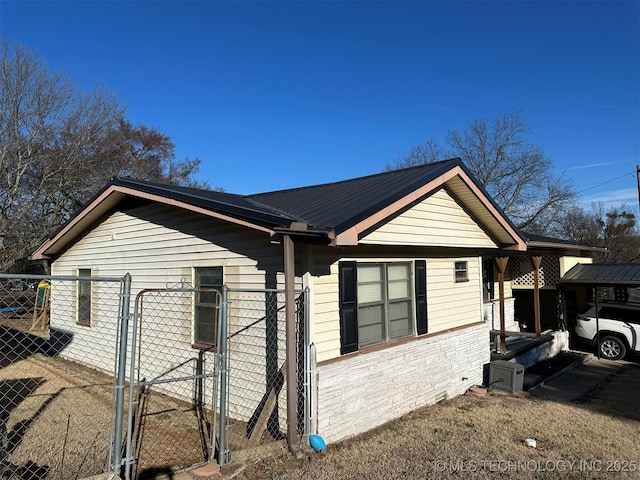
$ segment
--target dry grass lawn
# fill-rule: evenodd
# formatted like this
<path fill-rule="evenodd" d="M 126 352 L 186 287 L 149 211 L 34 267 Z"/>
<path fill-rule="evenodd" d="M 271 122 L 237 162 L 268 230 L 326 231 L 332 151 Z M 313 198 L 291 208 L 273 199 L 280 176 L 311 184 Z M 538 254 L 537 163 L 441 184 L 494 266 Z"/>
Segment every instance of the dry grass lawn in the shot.
<path fill-rule="evenodd" d="M 557 403 L 526 394 L 515 396 L 504 394 L 492 394 L 485 398 L 460 397 L 418 410 L 404 417 L 358 437 L 329 446 L 324 455 L 308 452 L 303 460 L 297 461 L 285 455 L 248 466 L 240 477 L 246 480 L 267 479 L 417 479 L 582 479 L 640 479 L 640 365 L 626 364 L 620 372 L 576 402 L 570 403 Z M 524 441 L 530 437 L 537 441 L 536 449 L 526 446 Z"/>

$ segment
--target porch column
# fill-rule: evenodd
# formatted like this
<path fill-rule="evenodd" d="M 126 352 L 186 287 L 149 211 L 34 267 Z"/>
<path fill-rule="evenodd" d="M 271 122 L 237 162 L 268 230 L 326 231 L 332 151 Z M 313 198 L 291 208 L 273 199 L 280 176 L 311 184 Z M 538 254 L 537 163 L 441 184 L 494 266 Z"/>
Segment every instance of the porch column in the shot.
<path fill-rule="evenodd" d="M 287 438 L 289 449 L 297 458 L 301 458 L 302 454 L 297 435 L 297 376 L 298 372 L 297 361 L 296 323 L 295 280 L 295 264 L 294 243 L 290 235 L 283 235 L 284 253 L 285 297 L 286 341 L 286 373 L 287 395 Z"/>
<path fill-rule="evenodd" d="M 542 260 L 542 256 L 532 256 L 531 258 L 534 268 L 534 305 L 535 327 L 536 336 L 540 337 L 541 333 L 540 308 L 539 281 L 539 272 Z"/>
<path fill-rule="evenodd" d="M 496 257 L 495 260 L 498 266 L 499 297 L 500 328 L 500 352 L 506 352 L 506 336 L 505 305 L 504 282 L 504 276 L 509 258 L 507 257 Z"/>

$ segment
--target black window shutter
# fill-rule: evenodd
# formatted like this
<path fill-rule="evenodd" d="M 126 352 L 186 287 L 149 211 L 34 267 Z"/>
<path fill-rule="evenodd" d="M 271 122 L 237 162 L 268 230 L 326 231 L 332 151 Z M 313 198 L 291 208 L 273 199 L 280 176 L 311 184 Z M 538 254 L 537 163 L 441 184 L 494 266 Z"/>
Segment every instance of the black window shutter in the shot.
<path fill-rule="evenodd" d="M 415 260 L 415 285 L 416 307 L 416 326 L 418 335 L 422 335 L 428 333 L 427 310 L 426 292 L 427 288 L 426 273 L 426 260 Z"/>
<path fill-rule="evenodd" d="M 358 350 L 357 300 L 357 274 L 355 261 L 339 262 L 339 284 L 340 306 L 340 326 L 341 354 L 347 354 Z"/>

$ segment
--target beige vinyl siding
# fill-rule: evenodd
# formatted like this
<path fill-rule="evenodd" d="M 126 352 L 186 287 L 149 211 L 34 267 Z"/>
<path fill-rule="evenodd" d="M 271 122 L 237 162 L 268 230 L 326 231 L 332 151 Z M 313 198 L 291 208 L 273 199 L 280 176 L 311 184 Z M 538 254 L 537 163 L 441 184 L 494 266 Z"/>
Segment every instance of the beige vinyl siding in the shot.
<path fill-rule="evenodd" d="M 461 326 L 482 321 L 482 301 L 480 285 L 481 279 L 481 257 L 463 257 L 460 258 L 427 259 L 427 293 L 428 333 L 437 333 Z M 466 261 L 468 270 L 468 281 L 455 283 L 454 264 L 458 261 Z"/>
<path fill-rule="evenodd" d="M 133 298 L 143 289 L 176 286 L 183 280 L 191 285 L 195 267 L 222 266 L 224 284 L 234 289 L 284 288 L 282 245 L 273 245 L 266 234 L 214 219 L 178 210 L 169 206 L 144 206 L 112 214 L 88 233 L 52 264 L 53 275 L 76 275 L 78 267 L 90 268 L 102 276 L 120 277 L 129 272 L 132 277 L 131 313 L 133 311 Z M 151 306 L 146 308 L 142 321 L 161 328 L 146 328 L 142 346 L 139 348 L 141 375 L 147 378 L 155 378 L 173 369 L 176 363 L 189 368 L 195 351 L 192 347 L 193 323 L 193 298 L 191 294 L 149 294 L 145 297 Z M 75 326 L 75 318 L 65 318 L 64 304 L 68 304 L 70 300 L 58 299 L 62 295 L 69 296 L 70 289 L 63 291 L 57 288 L 55 301 L 52 305 L 51 325 L 73 333 L 73 342 L 61 353 L 67 358 L 84 362 L 107 371 L 114 365 L 113 344 L 98 339 L 114 338 L 118 326 L 112 312 L 107 316 L 97 312 L 91 327 Z M 230 316 L 235 314 L 250 322 L 254 314 L 243 311 L 239 292 L 231 292 Z M 184 384 L 174 383 L 161 387 L 165 393 L 189 399 L 192 392 L 185 389 Z M 235 392 L 247 392 L 246 384 L 237 389 L 237 379 L 231 381 Z M 256 344 L 256 363 L 265 351 Z M 234 418 L 244 419 L 245 412 L 233 411 Z M 176 375 L 190 375 L 190 371 L 174 370 Z M 296 278 L 296 288 L 302 288 L 301 279 Z M 208 396 L 214 389 L 209 385 L 205 389 Z M 206 353 L 209 362 L 213 362 L 212 353 Z M 102 284 L 94 282 L 95 288 L 105 288 Z M 102 306 L 96 301 L 96 309 Z"/>
<path fill-rule="evenodd" d="M 481 269 L 481 257 L 457 257 L 448 258 L 427 259 L 427 291 L 428 333 L 436 333 L 457 327 L 482 321 Z M 312 340 L 315 344 L 318 362 L 340 357 L 339 289 L 339 261 L 354 260 L 358 262 L 397 262 L 406 261 L 413 262 L 416 258 L 358 258 L 346 257 L 338 260 L 332 259 L 329 275 L 314 276 L 313 318 L 311 318 L 313 335 Z M 455 283 L 454 265 L 456 261 L 467 261 L 469 282 Z M 316 259 L 317 264 L 323 261 L 319 255 Z"/>
<path fill-rule="evenodd" d="M 330 274 L 317 277 L 314 277 L 314 296 L 312 300 L 314 304 L 314 315 L 311 320 L 313 324 L 312 330 L 313 334 L 312 340 L 316 346 L 317 361 L 322 361 L 340 356 L 339 292 L 339 281 L 338 262 L 330 264 Z"/>
<path fill-rule="evenodd" d="M 362 238 L 358 243 L 365 244 L 458 247 L 487 248 L 498 248 L 495 243 L 466 211 L 449 195 L 445 189 L 440 189 L 432 195 L 413 207 Z"/>
<path fill-rule="evenodd" d="M 565 275 L 565 273 L 578 264 L 593 264 L 593 258 L 583 257 L 577 257 L 565 256 L 559 258 L 560 266 L 560 271 L 559 273 L 561 277 Z"/>
<path fill-rule="evenodd" d="M 180 211 L 168 206 L 156 207 L 145 206 L 123 212 L 116 212 L 91 231 L 55 262 L 53 266 L 56 274 L 74 274 L 78 265 L 98 265 L 102 276 L 120 276 L 128 272 L 132 275 L 133 282 L 132 291 L 143 288 L 164 287 L 169 283 L 177 283 L 183 280 L 192 283 L 192 267 L 222 266 L 224 270 L 224 281 L 230 288 L 265 288 L 265 282 L 269 288 L 283 287 L 284 281 L 282 270 L 282 247 L 270 244 L 265 234 L 214 219 Z"/>

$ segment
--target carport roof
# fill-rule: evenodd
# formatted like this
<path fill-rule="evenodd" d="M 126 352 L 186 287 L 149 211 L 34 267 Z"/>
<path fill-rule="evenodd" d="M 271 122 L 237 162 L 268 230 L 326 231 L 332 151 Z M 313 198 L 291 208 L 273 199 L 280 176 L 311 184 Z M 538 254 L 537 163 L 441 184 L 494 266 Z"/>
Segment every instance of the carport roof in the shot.
<path fill-rule="evenodd" d="M 640 264 L 578 264 L 565 273 L 559 283 L 570 284 L 597 285 L 617 285 L 640 286 Z"/>

